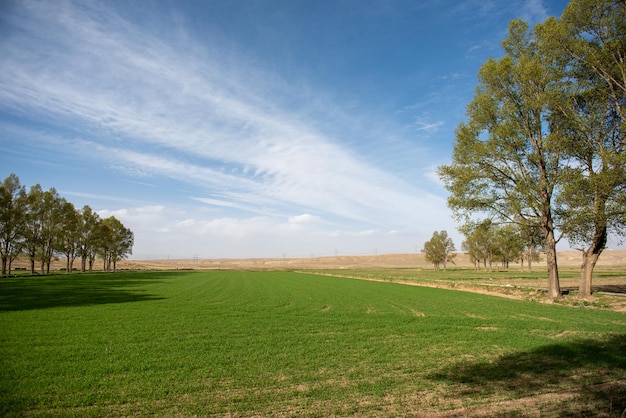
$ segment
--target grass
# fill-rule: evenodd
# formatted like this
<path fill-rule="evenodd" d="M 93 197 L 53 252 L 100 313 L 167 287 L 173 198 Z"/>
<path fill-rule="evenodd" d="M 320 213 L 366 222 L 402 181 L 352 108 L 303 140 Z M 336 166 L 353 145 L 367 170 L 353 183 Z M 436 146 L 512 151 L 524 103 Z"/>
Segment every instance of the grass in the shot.
<path fill-rule="evenodd" d="M 229 272 L 137 272 L 2 279 L 0 288 L 0 416 L 194 416 L 394 416 L 444 414 L 508 415 L 515 414 L 620 416 L 626 405 L 626 314 L 535 303 L 455 291 L 287 272 Z"/>
<path fill-rule="evenodd" d="M 383 281 L 477 291 L 511 296 L 532 301 L 545 300 L 547 279 L 545 269 L 535 269 L 531 272 L 516 269 L 487 271 L 477 271 L 467 268 L 453 268 L 446 271 L 437 271 L 430 269 L 387 267 L 370 267 L 366 268 L 358 268 L 303 270 L 311 273 Z M 578 285 L 580 274 L 579 268 L 566 267 L 559 270 L 561 289 L 569 296 L 555 302 L 572 306 L 585 306 L 626 311 L 626 273 L 621 266 L 599 267 L 594 270 L 593 288 L 594 294 L 592 298 L 582 301 L 577 299 Z"/>

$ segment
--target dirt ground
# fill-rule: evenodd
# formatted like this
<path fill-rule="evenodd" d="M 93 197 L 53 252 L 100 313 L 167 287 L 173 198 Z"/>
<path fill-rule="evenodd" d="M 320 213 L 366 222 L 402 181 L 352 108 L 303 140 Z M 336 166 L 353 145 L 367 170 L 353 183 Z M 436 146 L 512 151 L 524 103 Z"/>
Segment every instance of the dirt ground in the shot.
<path fill-rule="evenodd" d="M 432 264 L 425 261 L 423 254 L 381 254 L 383 255 L 359 256 L 337 256 L 302 258 L 259 258 L 237 259 L 201 259 L 141 260 L 124 260 L 118 263 L 118 268 L 136 270 L 146 269 L 150 270 L 191 269 L 203 270 L 208 269 L 268 269 L 272 270 L 293 269 L 337 269 L 379 267 L 404 268 L 432 268 Z M 626 250 L 607 250 L 602 253 L 597 267 L 613 267 L 626 266 Z M 581 260 L 581 255 L 576 250 L 558 253 L 559 266 L 566 267 L 579 267 Z M 455 267 L 472 267 L 469 258 L 466 254 L 458 254 L 455 259 Z M 535 263 L 536 268 L 545 267 L 545 262 Z M 511 264 L 510 269 L 520 269 L 519 264 Z"/>
<path fill-rule="evenodd" d="M 285 270 L 308 269 L 348 269 L 374 267 L 401 268 L 432 269 L 432 264 L 425 260 L 423 254 L 408 253 L 404 254 L 386 254 L 366 256 L 337 256 L 302 258 L 257 258 L 235 259 L 212 259 L 208 258 L 188 259 L 122 260 L 117 263 L 117 269 L 122 270 L 223 270 L 229 269 L 244 270 Z M 626 267 L 626 250 L 605 250 L 600 257 L 597 267 Z M 558 252 L 559 267 L 576 268 L 580 265 L 581 259 L 580 253 L 576 251 Z M 456 254 L 453 267 L 472 267 L 469 258 L 466 254 Z M 51 266 L 51 270 L 56 271 L 65 269 L 66 260 L 63 258 L 54 260 Z M 28 259 L 19 259 L 13 262 L 13 269 L 29 269 Z M 545 268 L 545 262 L 533 263 L 533 269 Z M 102 260 L 97 260 L 94 266 L 97 271 L 102 270 Z M 514 263 L 510 265 L 510 270 L 520 269 L 521 265 Z M 74 263 L 75 270 L 80 268 L 80 261 L 78 258 Z"/>

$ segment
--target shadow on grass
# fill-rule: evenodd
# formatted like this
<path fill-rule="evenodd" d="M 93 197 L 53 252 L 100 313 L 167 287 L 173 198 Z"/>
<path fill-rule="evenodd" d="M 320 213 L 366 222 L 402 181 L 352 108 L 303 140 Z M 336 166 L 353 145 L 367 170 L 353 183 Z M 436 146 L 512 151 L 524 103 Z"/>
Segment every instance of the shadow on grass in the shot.
<path fill-rule="evenodd" d="M 151 284 L 158 283 L 161 276 L 152 275 L 143 277 L 139 274 L 102 274 L 34 276 L 6 279 L 0 279 L 0 311 L 14 311 L 74 306 L 84 306 L 102 304 L 136 302 L 164 299 L 164 298 L 147 293 L 146 287 Z"/>
<path fill-rule="evenodd" d="M 429 376 L 432 380 L 444 382 L 452 386 L 458 395 L 474 399 L 478 398 L 486 399 L 494 395 L 507 395 L 514 399 L 528 398 L 545 394 L 554 394 L 557 405 L 548 415 L 555 416 L 620 416 L 626 409 L 626 335 L 614 335 L 604 340 L 581 340 L 544 346 L 531 351 L 502 356 L 493 361 L 478 361 L 448 366 Z M 574 400 L 559 405 L 559 394 L 571 394 Z"/>

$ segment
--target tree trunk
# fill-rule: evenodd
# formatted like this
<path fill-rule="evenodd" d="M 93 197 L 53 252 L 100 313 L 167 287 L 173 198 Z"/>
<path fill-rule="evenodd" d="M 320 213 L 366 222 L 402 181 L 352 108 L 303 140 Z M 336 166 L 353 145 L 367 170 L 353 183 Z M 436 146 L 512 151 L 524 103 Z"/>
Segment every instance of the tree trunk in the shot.
<path fill-rule="evenodd" d="M 581 267 L 581 273 L 579 283 L 578 299 L 584 299 L 590 297 L 592 293 L 592 277 L 595 266 L 600 256 L 606 245 L 607 237 L 607 229 L 605 225 L 604 227 L 597 227 L 595 236 L 591 245 L 588 249 L 582 252 L 583 260 Z"/>
<path fill-rule="evenodd" d="M 593 270 L 598 259 L 600 254 L 598 253 L 591 253 L 587 251 L 583 251 L 583 261 L 581 267 L 581 271 L 579 283 L 578 299 L 585 299 L 591 296 L 592 292 L 592 278 Z"/>
<path fill-rule="evenodd" d="M 556 243 L 554 235 L 554 231 L 549 229 L 546 238 L 546 252 L 548 279 L 548 297 L 553 299 L 562 297 L 560 287 L 558 269 L 556 247 Z"/>
<path fill-rule="evenodd" d="M 86 256 L 82 256 L 81 259 L 81 272 L 84 273 L 86 272 L 86 268 L 87 258 Z"/>
<path fill-rule="evenodd" d="M 7 263 L 8 257 L 3 255 L 1 258 L 2 258 L 2 276 L 6 276 L 7 268 Z"/>

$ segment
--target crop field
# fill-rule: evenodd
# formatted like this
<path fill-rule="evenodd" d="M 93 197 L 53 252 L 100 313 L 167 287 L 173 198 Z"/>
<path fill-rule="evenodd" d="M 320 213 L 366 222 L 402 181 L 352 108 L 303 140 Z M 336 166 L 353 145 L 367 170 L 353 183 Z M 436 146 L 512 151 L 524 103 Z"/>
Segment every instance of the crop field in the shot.
<path fill-rule="evenodd" d="M 181 272 L 172 271 L 80 274 L 0 279 L 0 416 L 307 416 L 316 417 L 339 416 L 621 416 L 626 407 L 626 314 L 608 310 L 540 303 L 444 289 L 281 271 L 225 271 Z"/>
<path fill-rule="evenodd" d="M 365 268 L 361 267 L 334 269 L 305 269 L 300 271 L 332 276 L 392 282 L 404 284 L 463 290 L 509 297 L 532 301 L 546 301 L 546 288 L 547 282 L 545 268 L 536 268 L 530 272 L 512 268 L 507 270 L 479 271 L 467 268 L 457 268 L 446 271 L 436 271 L 431 268 L 417 268 L 379 266 Z M 572 306 L 587 306 L 626 312 L 626 272 L 623 267 L 612 265 L 594 269 L 593 288 L 594 294 L 592 298 L 582 301 L 577 299 L 580 270 L 571 266 L 561 268 L 559 274 L 561 289 L 568 296 L 555 302 Z"/>

